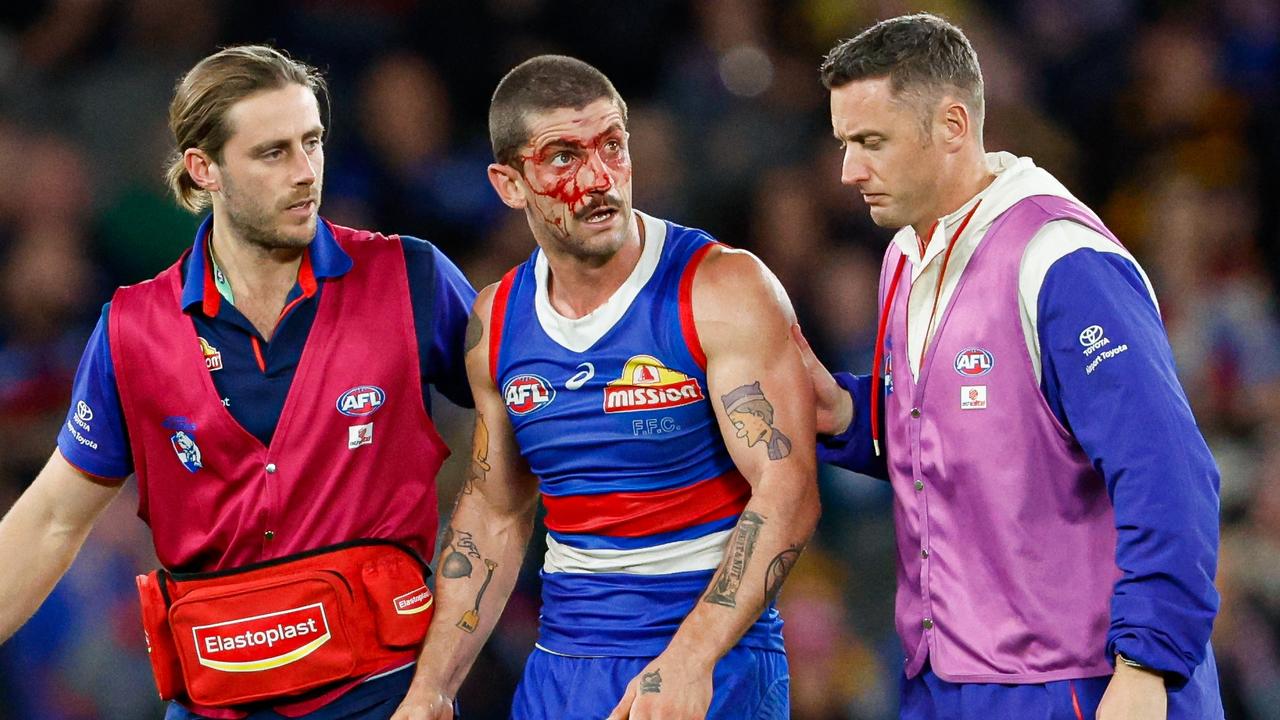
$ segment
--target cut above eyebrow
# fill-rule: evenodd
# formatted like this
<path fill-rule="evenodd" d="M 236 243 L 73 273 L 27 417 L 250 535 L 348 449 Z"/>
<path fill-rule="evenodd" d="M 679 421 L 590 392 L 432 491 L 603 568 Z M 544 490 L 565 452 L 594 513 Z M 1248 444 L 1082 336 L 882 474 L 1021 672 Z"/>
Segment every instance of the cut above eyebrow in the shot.
<path fill-rule="evenodd" d="M 614 123 L 605 130 L 597 134 L 590 142 L 585 144 L 578 140 L 565 137 L 557 137 L 547 141 L 537 149 L 541 152 L 545 152 L 553 148 L 576 149 L 598 144 L 609 136 L 618 133 L 625 135 L 625 128 L 619 123 Z"/>

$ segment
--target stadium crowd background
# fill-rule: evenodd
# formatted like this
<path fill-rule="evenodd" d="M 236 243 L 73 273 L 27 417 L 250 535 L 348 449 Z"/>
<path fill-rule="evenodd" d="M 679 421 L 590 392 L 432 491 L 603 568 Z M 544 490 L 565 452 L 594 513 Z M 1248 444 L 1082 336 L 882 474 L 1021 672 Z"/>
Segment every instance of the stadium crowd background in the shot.
<path fill-rule="evenodd" d="M 943 13 L 966 29 L 980 55 L 987 83 L 987 147 L 1030 155 L 1091 204 L 1143 262 L 1158 292 L 1184 386 L 1222 470 L 1221 611 L 1214 635 L 1230 719 L 1280 718 L 1280 337 L 1276 306 L 1280 236 L 1280 4 L 1274 0 L 1041 0 L 929 3 L 783 0 L 474 0 L 466 2 L 300 0 L 54 0 L 0 4 L 0 507 L 7 508 L 51 452 L 83 345 L 112 287 L 152 276 L 190 245 L 198 219 L 181 212 L 165 193 L 161 168 L 170 149 L 165 114 L 172 86 L 185 69 L 220 45 L 269 40 L 328 72 L 334 95 L 323 214 L 339 223 L 427 237 L 455 259 L 478 288 L 493 281 L 534 247 L 523 217 L 502 207 L 485 180 L 488 97 L 504 71 L 541 51 L 574 54 L 605 70 L 630 104 L 636 207 L 690 225 L 761 254 L 789 289 L 808 335 L 830 365 L 868 371 L 874 331 L 876 269 L 889 234 L 871 225 L 859 199 L 838 183 L 840 160 L 815 67 L 829 46 L 879 18 L 923 8 Z M 892 630 L 893 542 L 887 485 L 824 468 L 824 513 L 819 532 L 782 594 L 797 720 L 894 718 L 900 650 Z M 73 568 L 36 617 L 0 651 L 0 720 L 159 719 L 139 624 L 132 576 L 156 564 L 130 487 L 106 513 Z M 521 585 L 460 699 L 468 719 L 502 718 L 536 629 L 539 547 L 532 548 Z M 456 453 L 441 479 L 443 498 L 451 498 L 470 436 L 470 415 L 439 401 L 436 417 Z"/>

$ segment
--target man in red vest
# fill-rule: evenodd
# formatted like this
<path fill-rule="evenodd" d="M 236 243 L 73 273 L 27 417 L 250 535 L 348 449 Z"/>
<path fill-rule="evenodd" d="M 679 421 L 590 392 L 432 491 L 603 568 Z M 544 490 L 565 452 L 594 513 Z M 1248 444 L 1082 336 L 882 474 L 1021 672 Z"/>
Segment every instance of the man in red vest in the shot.
<path fill-rule="evenodd" d="M 137 475 L 140 517 L 148 523 L 163 570 L 138 578 L 151 659 L 161 697 L 173 700 L 167 718 L 386 718 L 404 696 L 433 602 L 425 582 L 437 527 L 435 476 L 448 452 L 430 418 L 426 390 L 431 384 L 456 403 L 471 406 L 461 348 L 474 291 L 456 267 L 427 241 L 338 227 L 319 217 L 324 167 L 325 81 L 314 69 L 264 45 L 228 48 L 202 60 L 179 82 L 169 113 L 177 148 L 167 177 L 179 203 L 196 213 L 211 207 L 190 251 L 155 279 L 116 291 L 89 342 L 74 386 L 74 402 L 49 463 L 0 523 L 0 556 L 21 559 L 0 568 L 0 638 L 7 638 L 35 611 L 73 559 L 96 519 L 132 472 Z"/>

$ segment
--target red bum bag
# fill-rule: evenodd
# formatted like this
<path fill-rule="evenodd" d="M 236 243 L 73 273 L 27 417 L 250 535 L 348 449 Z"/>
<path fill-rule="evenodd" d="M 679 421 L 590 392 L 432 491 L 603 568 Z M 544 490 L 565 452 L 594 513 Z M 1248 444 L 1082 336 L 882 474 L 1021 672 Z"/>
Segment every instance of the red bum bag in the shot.
<path fill-rule="evenodd" d="M 430 572 L 425 562 L 410 548 L 388 540 L 356 540 L 231 570 L 183 575 L 160 570 L 137 577 L 150 660 L 161 699 L 184 699 L 208 707 L 228 707 L 268 699 L 284 698 L 319 687 L 376 673 L 398 662 L 413 662 L 433 614 L 433 596 L 425 584 Z"/>

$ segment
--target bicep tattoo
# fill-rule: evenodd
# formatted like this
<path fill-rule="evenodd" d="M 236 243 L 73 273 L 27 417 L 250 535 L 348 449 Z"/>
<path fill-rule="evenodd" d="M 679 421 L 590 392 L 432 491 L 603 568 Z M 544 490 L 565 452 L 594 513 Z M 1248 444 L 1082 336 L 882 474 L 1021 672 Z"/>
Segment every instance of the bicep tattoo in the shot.
<path fill-rule="evenodd" d="M 759 380 L 751 384 L 741 386 L 722 396 L 721 400 L 725 411 L 736 432 L 736 437 L 745 441 L 747 447 L 753 447 L 759 443 L 764 443 L 770 460 L 779 460 L 786 457 L 790 454 L 792 444 L 788 437 L 774 426 L 774 408 L 764 395 Z"/>

